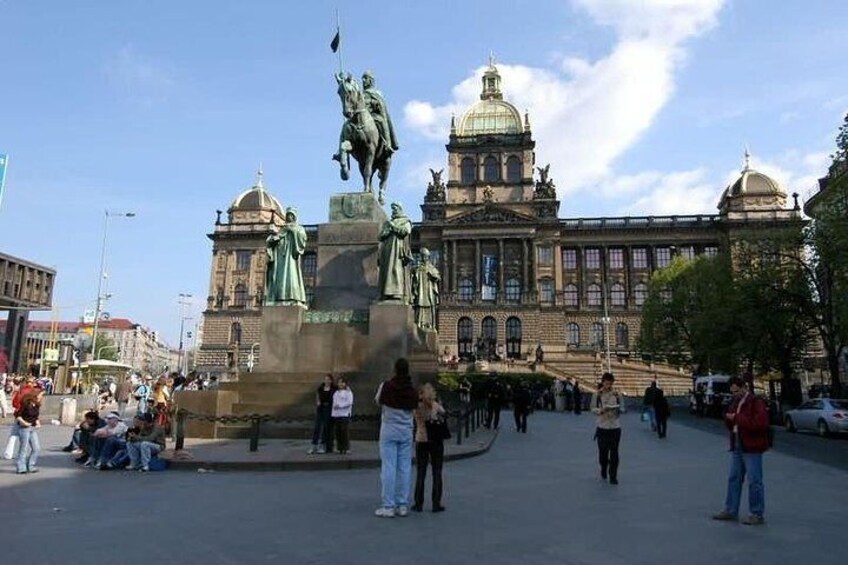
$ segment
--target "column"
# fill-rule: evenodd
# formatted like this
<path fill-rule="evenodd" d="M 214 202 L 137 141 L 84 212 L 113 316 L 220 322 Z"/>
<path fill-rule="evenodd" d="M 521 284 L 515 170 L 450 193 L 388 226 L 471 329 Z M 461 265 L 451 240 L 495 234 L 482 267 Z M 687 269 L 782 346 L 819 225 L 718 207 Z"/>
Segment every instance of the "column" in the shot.
<path fill-rule="evenodd" d="M 455 293 L 458 292 L 458 266 L 457 259 L 458 255 L 457 240 L 453 240 L 452 243 L 451 268 L 452 286 L 451 290 Z"/>
<path fill-rule="evenodd" d="M 522 289 L 522 293 L 526 293 L 529 292 L 529 275 L 528 277 L 529 265 L 527 243 L 526 239 L 521 239 L 522 249 L 522 266 L 523 272 Z"/>
<path fill-rule="evenodd" d="M 475 273 L 475 280 L 474 301 L 476 302 L 480 299 L 481 293 L 481 242 L 478 238 L 475 242 L 475 260 L 476 264 L 474 269 Z"/>
<path fill-rule="evenodd" d="M 497 298 L 499 303 L 501 301 L 503 296 L 505 299 L 504 272 L 504 240 L 502 239 L 498 239 L 499 249 L 499 271 L 498 294 Z"/>
<path fill-rule="evenodd" d="M 447 241 L 443 241 L 442 246 L 442 259 L 440 267 L 441 271 L 443 292 L 446 293 L 450 291 L 449 283 L 450 279 L 450 272 L 448 266 L 448 245 Z"/>

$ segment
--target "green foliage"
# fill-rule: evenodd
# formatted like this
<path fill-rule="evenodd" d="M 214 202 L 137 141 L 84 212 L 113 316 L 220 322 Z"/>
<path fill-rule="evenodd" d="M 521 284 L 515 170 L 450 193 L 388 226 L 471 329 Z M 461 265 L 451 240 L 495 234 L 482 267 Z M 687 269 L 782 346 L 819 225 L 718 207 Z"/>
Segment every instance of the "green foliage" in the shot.
<path fill-rule="evenodd" d="M 118 361 L 119 355 L 119 350 L 113 339 L 107 334 L 98 332 L 96 344 L 96 358 L 113 361 Z M 89 347 L 89 353 L 90 351 L 90 345 Z"/>
<path fill-rule="evenodd" d="M 460 382 L 464 379 L 467 379 L 475 390 L 484 385 L 493 373 L 489 372 L 482 373 L 472 372 L 466 373 L 450 372 L 438 374 L 437 384 L 439 389 L 443 391 L 457 391 Z M 496 373 L 501 384 L 505 386 L 509 385 L 513 387 L 522 381 L 527 383 L 532 386 L 539 384 L 546 386 L 552 385 L 555 378 L 545 373 L 535 373 L 531 374 L 523 373 Z"/>

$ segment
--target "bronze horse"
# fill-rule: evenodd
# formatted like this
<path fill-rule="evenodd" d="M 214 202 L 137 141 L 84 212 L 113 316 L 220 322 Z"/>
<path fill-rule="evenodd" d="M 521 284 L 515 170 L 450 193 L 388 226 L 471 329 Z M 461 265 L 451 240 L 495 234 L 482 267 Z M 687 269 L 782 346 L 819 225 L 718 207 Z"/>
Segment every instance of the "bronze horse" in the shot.
<path fill-rule="evenodd" d="M 387 151 L 374 119 L 367 107 L 361 86 L 350 74 L 344 75 L 337 73 L 336 78 L 344 115 L 346 119 L 340 134 L 338 152 L 332 158 L 340 163 L 340 173 L 342 180 L 348 180 L 350 176 L 350 154 L 354 157 L 358 163 L 364 186 L 363 192 L 372 192 L 372 179 L 375 172 L 379 172 L 379 187 L 378 202 L 382 205 L 385 200 L 384 196 L 387 179 L 391 164 L 391 151 Z"/>

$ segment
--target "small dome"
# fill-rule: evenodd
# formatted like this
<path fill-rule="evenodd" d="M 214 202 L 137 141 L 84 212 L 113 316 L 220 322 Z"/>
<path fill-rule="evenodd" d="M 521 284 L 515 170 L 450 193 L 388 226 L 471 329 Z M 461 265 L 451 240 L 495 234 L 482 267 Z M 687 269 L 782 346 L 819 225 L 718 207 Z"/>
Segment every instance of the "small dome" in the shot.
<path fill-rule="evenodd" d="M 262 170 L 257 171 L 257 179 L 255 185 L 251 188 L 243 192 L 234 199 L 228 212 L 264 211 L 269 210 L 276 212 L 278 215 L 283 216 L 283 209 L 279 201 L 264 189 L 262 177 Z"/>
<path fill-rule="evenodd" d="M 728 189 L 730 195 L 735 196 L 746 194 L 749 195 L 765 195 L 786 194 L 777 181 L 764 174 L 749 168 L 743 170 L 740 176 Z"/>
<path fill-rule="evenodd" d="M 488 99 L 477 102 L 466 112 L 461 121 L 457 134 L 463 136 L 469 136 L 485 134 L 519 134 L 524 131 L 520 114 L 514 106 L 506 101 L 494 99 Z"/>

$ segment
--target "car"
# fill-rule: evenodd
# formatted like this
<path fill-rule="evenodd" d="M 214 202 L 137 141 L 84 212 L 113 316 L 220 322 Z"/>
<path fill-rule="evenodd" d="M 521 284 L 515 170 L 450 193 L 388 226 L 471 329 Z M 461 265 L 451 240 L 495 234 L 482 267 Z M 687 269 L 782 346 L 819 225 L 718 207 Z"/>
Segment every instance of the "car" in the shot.
<path fill-rule="evenodd" d="M 821 436 L 839 433 L 848 433 L 848 400 L 843 400 L 824 398 L 817 398 L 806 401 L 797 408 L 787 411 L 784 416 L 784 424 L 787 431 L 792 432 L 803 430 L 815 431 Z"/>
<path fill-rule="evenodd" d="M 690 409 L 690 413 L 695 414 L 697 410 L 696 391 L 700 390 L 703 395 L 704 410 L 704 414 L 708 416 L 720 417 L 732 400 L 729 383 L 731 377 L 727 375 L 708 375 L 695 377 L 693 384 L 693 390 L 690 394 L 689 404 Z"/>

